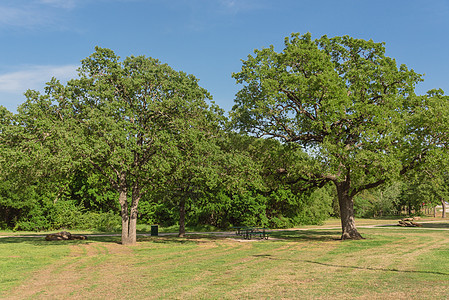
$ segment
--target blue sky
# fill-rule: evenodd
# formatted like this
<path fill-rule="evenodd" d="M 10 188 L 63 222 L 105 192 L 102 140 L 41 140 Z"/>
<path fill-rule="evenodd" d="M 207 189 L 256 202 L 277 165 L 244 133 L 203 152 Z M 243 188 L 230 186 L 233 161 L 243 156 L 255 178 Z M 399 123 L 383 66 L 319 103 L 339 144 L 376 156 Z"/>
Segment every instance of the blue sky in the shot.
<path fill-rule="evenodd" d="M 18 106 L 26 100 L 23 94 L 27 89 L 41 90 L 53 75 L 62 81 L 76 77 L 76 69 L 82 59 L 92 54 L 95 46 L 110 48 L 123 58 L 132 55 L 144 55 L 156 58 L 176 69 L 193 74 L 200 79 L 200 84 L 212 94 L 216 103 L 228 112 L 232 107 L 235 94 L 239 88 L 231 74 L 240 70 L 242 61 L 254 50 L 274 45 L 277 51 L 282 51 L 284 38 L 294 32 L 311 32 L 313 37 L 347 35 L 386 43 L 387 55 L 396 59 L 399 64 L 405 64 L 419 73 L 425 73 L 425 81 L 418 86 L 417 93 L 424 94 L 428 89 L 439 88 L 449 92 L 449 0 L 378 0 L 374 1 L 358 0 L 174 0 L 167 1 L 156 0 L 1 0 L 0 6 L 0 104 L 14 113 Z"/>

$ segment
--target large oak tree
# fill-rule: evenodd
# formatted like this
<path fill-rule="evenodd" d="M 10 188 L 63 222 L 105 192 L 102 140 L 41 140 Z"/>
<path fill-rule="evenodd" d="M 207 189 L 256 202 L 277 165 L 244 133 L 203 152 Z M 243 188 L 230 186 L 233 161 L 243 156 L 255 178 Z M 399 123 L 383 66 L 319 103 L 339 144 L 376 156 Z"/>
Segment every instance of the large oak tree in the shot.
<path fill-rule="evenodd" d="M 307 161 L 301 172 L 289 175 L 305 182 L 321 185 L 326 182 L 333 182 L 337 191 L 341 215 L 342 239 L 357 239 L 362 238 L 356 228 L 354 218 L 353 197 L 363 190 L 376 187 L 414 167 L 430 145 L 424 136 L 430 132 L 426 129 L 431 120 L 424 121 L 421 115 L 426 113 L 425 100 L 414 93 L 415 85 L 421 80 L 421 76 L 403 65 L 398 67 L 395 60 L 386 56 L 384 44 L 345 36 L 330 38 L 324 36 L 313 41 L 310 34 L 294 34 L 285 40 L 285 48 L 279 53 L 272 47 L 257 50 L 244 61 L 241 71 L 232 75 L 244 87 L 237 94 L 232 116 L 237 126 L 242 130 L 261 137 L 270 137 L 302 147 L 314 161 Z"/>

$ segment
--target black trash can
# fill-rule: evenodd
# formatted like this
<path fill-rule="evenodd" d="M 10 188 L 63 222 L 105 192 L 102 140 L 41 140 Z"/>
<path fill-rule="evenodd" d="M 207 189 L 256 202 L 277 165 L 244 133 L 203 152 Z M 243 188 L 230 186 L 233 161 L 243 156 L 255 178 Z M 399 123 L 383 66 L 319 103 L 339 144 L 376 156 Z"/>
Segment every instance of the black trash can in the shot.
<path fill-rule="evenodd" d="M 151 236 L 158 236 L 158 225 L 151 225 Z"/>

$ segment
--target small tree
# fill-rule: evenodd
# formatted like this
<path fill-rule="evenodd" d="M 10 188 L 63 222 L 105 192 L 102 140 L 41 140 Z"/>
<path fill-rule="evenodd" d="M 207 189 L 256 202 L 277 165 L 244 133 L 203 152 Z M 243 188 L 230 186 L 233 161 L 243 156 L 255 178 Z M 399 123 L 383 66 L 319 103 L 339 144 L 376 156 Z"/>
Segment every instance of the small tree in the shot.
<path fill-rule="evenodd" d="M 193 121 L 187 120 L 178 133 L 174 145 L 175 146 L 170 156 L 172 169 L 168 172 L 169 175 L 163 186 L 165 198 L 169 198 L 179 207 L 179 237 L 185 237 L 186 213 L 186 206 L 200 197 L 206 192 L 216 188 L 223 180 L 221 158 L 224 154 L 221 150 L 217 142 L 221 134 L 221 121 L 223 121 L 221 111 L 213 109 L 208 111 L 197 111 L 198 115 L 192 117 L 195 121 L 195 126 L 191 126 Z"/>
<path fill-rule="evenodd" d="M 286 38 L 284 51 L 278 53 L 271 47 L 255 51 L 255 56 L 250 55 L 243 63 L 241 71 L 233 75 L 237 82 L 246 85 L 238 92 L 232 114 L 237 127 L 244 131 L 260 136 L 266 136 L 302 146 L 314 161 L 303 166 L 302 177 L 305 182 L 333 182 L 337 190 L 342 228 L 342 239 L 360 239 L 354 220 L 353 197 L 364 190 L 376 187 L 414 167 L 428 147 L 428 143 L 423 137 L 426 127 L 419 115 L 425 111 L 422 99 L 415 96 L 414 91 L 415 84 L 421 80 L 421 76 L 403 65 L 397 67 L 395 60 L 386 56 L 383 44 L 344 36 L 332 38 L 325 36 L 313 41 L 310 34 L 292 34 L 291 38 Z"/>

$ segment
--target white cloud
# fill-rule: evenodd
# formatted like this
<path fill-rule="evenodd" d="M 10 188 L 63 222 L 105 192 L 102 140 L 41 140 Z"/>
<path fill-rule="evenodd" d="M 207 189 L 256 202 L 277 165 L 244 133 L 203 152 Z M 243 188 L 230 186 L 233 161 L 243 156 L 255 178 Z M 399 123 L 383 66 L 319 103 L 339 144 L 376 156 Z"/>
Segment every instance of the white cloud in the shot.
<path fill-rule="evenodd" d="M 56 24 L 62 20 L 62 16 L 77 7 L 83 0 L 35 0 L 31 1 L 5 1 L 0 4 L 0 27 L 8 26 L 6 27 L 20 28 L 35 29 L 36 26 L 52 25 Z"/>
<path fill-rule="evenodd" d="M 36 10 L 30 7 L 18 7 L 4 6 L 0 6 L 0 25 L 5 25 L 17 27 L 31 27 L 38 24 L 42 24 L 47 23 L 47 16 L 45 12 L 36 12 Z"/>
<path fill-rule="evenodd" d="M 29 89 L 42 90 L 47 82 L 53 77 L 55 77 L 63 82 L 69 79 L 77 77 L 77 70 L 78 66 L 72 65 L 65 65 L 63 66 L 30 66 L 16 71 L 3 74 L 0 74 L 0 92 L 17 93 L 22 93 Z"/>

